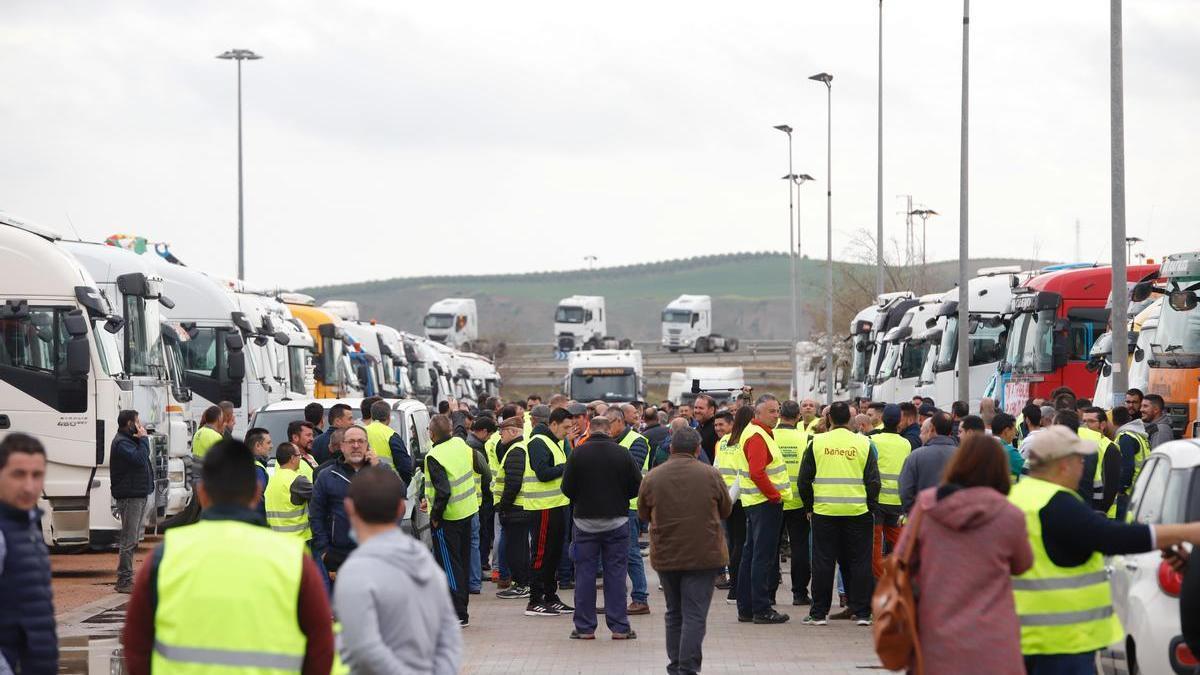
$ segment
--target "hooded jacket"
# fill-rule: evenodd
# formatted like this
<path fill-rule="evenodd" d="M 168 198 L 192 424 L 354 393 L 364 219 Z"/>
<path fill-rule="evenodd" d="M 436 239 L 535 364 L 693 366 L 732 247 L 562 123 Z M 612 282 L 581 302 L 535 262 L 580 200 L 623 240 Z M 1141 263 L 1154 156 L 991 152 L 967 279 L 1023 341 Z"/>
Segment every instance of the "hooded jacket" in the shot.
<path fill-rule="evenodd" d="M 343 661 L 355 674 L 429 673 L 458 673 L 462 655 L 462 640 L 457 616 L 451 603 L 446 577 L 428 550 L 416 539 L 395 528 L 369 539 L 354 551 L 340 569 L 334 592 L 334 611 L 342 626 L 340 654 Z"/>
<path fill-rule="evenodd" d="M 1174 440 L 1174 433 L 1170 425 L 1170 420 L 1164 413 L 1155 419 L 1148 422 L 1144 422 L 1145 430 L 1147 435 L 1152 449 L 1156 448 L 1165 443 Z"/>
<path fill-rule="evenodd" d="M 915 450 L 906 458 L 900 474 L 899 485 L 902 507 L 906 513 L 910 511 L 918 493 L 927 488 L 938 485 L 946 465 L 957 448 L 957 443 L 951 436 L 935 435 L 925 445 Z"/>
<path fill-rule="evenodd" d="M 1034 562 L 1023 513 L 1009 502 L 1003 494 L 989 487 L 960 488 L 954 484 L 923 490 L 915 500 L 911 515 L 897 548 L 910 546 L 914 520 L 918 517 L 914 583 L 921 599 L 917 605 L 919 631 L 926 675 L 978 671 L 980 663 L 988 663 L 988 673 L 1025 673 L 1019 639 L 1020 634 L 1010 577 L 1025 572 Z M 963 616 L 974 617 L 971 622 L 960 621 Z"/>

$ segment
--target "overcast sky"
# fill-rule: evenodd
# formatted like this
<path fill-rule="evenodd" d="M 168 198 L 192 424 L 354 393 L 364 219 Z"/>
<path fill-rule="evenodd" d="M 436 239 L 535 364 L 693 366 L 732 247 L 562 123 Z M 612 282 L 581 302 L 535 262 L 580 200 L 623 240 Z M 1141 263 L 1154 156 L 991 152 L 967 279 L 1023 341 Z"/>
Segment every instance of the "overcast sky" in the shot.
<path fill-rule="evenodd" d="M 579 268 L 590 252 L 605 266 L 732 251 L 787 248 L 786 143 L 773 124 L 794 125 L 796 169 L 819 179 L 803 188 L 802 250 L 808 255 L 825 253 L 825 89 L 806 77 L 821 70 L 833 73 L 834 253 L 843 258 L 855 230 L 874 227 L 876 202 L 876 2 L 861 0 L 766 2 L 505 2 L 279 2 L 6 2 L 0 5 L 0 208 L 90 240 L 124 231 L 167 242 L 184 262 L 224 276 L 236 272 L 236 66 L 213 57 L 228 48 L 251 48 L 266 58 L 244 65 L 247 280 L 290 286 L 431 274 Z M 974 4 L 971 25 L 971 254 L 1073 259 L 1075 219 L 1081 221 L 1083 259 L 1109 258 L 1108 2 L 1014 0 Z M 1142 0 L 1124 3 L 1128 233 L 1144 238 L 1148 256 L 1200 248 L 1195 194 L 1200 181 L 1200 4 L 1190 0 Z M 957 258 L 961 3 L 949 0 L 887 0 L 884 23 L 884 236 L 903 239 L 902 193 L 942 213 L 928 223 L 930 259 Z"/>

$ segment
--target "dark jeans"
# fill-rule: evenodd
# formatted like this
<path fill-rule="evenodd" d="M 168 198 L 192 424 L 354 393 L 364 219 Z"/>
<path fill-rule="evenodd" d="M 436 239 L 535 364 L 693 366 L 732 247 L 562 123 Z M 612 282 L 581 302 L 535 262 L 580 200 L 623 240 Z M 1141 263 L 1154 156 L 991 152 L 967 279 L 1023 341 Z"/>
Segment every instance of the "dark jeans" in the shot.
<path fill-rule="evenodd" d="M 809 540 L 810 525 L 804 509 L 783 510 L 783 521 L 781 530 L 788 533 L 790 548 L 790 575 L 793 598 L 802 598 L 808 595 L 808 588 L 811 576 L 811 558 Z M 781 578 L 776 576 L 770 592 L 770 598 L 775 597 Z"/>
<path fill-rule="evenodd" d="M 1024 657 L 1025 665 L 1028 675 L 1093 675 L 1095 671 L 1095 652 L 1086 652 L 1088 653 L 1076 654 L 1034 655 Z"/>
<path fill-rule="evenodd" d="M 501 536 L 500 540 L 503 545 L 502 555 L 513 585 L 517 587 L 529 587 L 530 581 L 529 558 L 530 554 L 529 539 L 530 524 L 526 516 L 511 517 L 506 514 L 501 514 Z"/>
<path fill-rule="evenodd" d="M 116 587 L 117 590 L 131 589 L 133 585 L 133 558 L 138 545 L 143 528 L 143 524 L 147 502 L 147 496 L 138 498 L 121 498 L 116 500 L 118 517 L 121 522 L 118 542 L 119 552 Z"/>
<path fill-rule="evenodd" d="M 557 571 L 557 580 L 560 585 L 567 581 L 574 582 L 575 577 L 573 557 L 570 553 L 571 549 L 571 544 L 573 540 L 572 509 L 571 505 L 566 505 L 564 515 L 564 530 L 562 554 Z"/>
<path fill-rule="evenodd" d="M 480 525 L 480 555 L 481 565 L 485 568 L 490 567 L 491 554 L 493 541 L 495 536 L 494 529 L 494 511 L 491 497 L 485 496 L 484 501 L 479 511 Z"/>
<path fill-rule="evenodd" d="M 602 564 L 604 577 L 603 586 L 606 623 L 612 633 L 628 633 L 630 629 L 625 601 L 625 579 L 627 571 L 627 559 L 629 530 L 626 525 L 605 532 L 589 533 L 574 527 L 573 543 L 575 578 L 574 601 L 575 606 L 574 624 L 577 631 L 584 634 L 593 634 L 597 626 L 596 605 L 596 575 Z"/>
<path fill-rule="evenodd" d="M 456 613 L 460 621 L 467 621 L 469 594 L 468 586 L 469 560 L 471 545 L 472 517 L 456 521 L 441 521 L 438 526 L 432 528 L 434 556 L 439 564 L 446 573 L 451 596 Z"/>
<path fill-rule="evenodd" d="M 828 516 L 813 514 L 811 524 L 813 543 L 812 566 L 812 605 L 810 613 L 813 617 L 827 617 L 832 599 L 835 564 L 841 568 L 846 586 L 848 608 L 855 617 L 862 617 L 871 615 L 870 604 L 874 583 L 871 566 L 874 520 L 871 513 L 855 516 Z"/>
<path fill-rule="evenodd" d="M 728 593 L 728 598 L 732 599 L 736 598 L 738 585 L 737 581 L 739 568 L 746 536 L 746 517 L 739 500 L 733 502 L 733 507 L 730 515 L 724 522 L 729 559 L 728 572 L 730 587 Z"/>
<path fill-rule="evenodd" d="M 666 609 L 665 617 L 667 654 L 669 661 L 666 671 L 672 675 L 691 675 L 700 671 L 702 658 L 702 645 L 706 630 L 706 621 L 714 589 L 715 579 L 720 570 L 660 571 L 659 576 L 665 597 Z"/>
<path fill-rule="evenodd" d="M 565 508 L 561 506 L 537 512 L 532 525 L 530 549 L 530 605 L 554 602 L 558 600 L 557 593 L 556 573 L 562 553 Z"/>
<path fill-rule="evenodd" d="M 756 616 L 764 614 L 771 610 L 770 585 L 778 567 L 778 543 L 782 519 L 782 505 L 766 502 L 744 508 L 746 516 L 746 536 L 738 571 L 737 600 L 738 613 L 742 616 Z"/>

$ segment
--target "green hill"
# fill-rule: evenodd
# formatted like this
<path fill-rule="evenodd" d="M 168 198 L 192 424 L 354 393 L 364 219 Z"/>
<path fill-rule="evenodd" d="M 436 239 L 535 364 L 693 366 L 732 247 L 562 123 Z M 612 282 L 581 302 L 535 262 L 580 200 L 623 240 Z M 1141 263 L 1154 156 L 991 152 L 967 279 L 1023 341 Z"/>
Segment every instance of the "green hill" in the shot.
<path fill-rule="evenodd" d="M 684 293 L 713 295 L 714 325 L 717 332 L 743 338 L 785 339 L 790 335 L 789 288 L 789 261 L 782 252 L 724 254 L 592 270 L 498 275 L 401 278 L 301 289 L 321 302 L 331 299 L 358 301 L 363 319 L 373 318 L 400 329 L 420 333 L 422 317 L 433 302 L 446 297 L 475 297 L 480 315 L 481 335 L 494 341 L 550 343 L 554 309 L 559 299 L 574 294 L 605 295 L 610 317 L 608 327 L 611 335 L 649 341 L 660 337 L 660 312 L 669 301 Z M 874 267 L 835 261 L 835 327 L 842 331 L 855 310 L 870 304 L 874 283 Z M 824 325 L 825 262 L 805 258 L 800 261 L 801 335 L 807 335 L 809 325 Z M 920 292 L 950 290 L 957 275 L 957 261 L 930 263 L 922 268 L 889 268 L 889 291 L 901 285 Z M 971 262 L 971 269 L 1008 264 L 1032 265 L 1027 261 L 1007 259 L 978 259 Z"/>

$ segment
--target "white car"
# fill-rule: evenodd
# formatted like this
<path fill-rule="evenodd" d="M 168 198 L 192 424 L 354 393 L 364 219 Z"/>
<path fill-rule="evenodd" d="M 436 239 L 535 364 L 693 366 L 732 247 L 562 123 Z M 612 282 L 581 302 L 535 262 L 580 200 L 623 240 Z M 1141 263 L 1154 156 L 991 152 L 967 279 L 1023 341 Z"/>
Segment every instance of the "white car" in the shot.
<path fill-rule="evenodd" d="M 1198 661 L 1181 639 L 1179 593 L 1183 578 L 1165 562 L 1157 550 L 1146 553 L 1111 557 L 1108 562 L 1115 608 L 1127 635 L 1123 643 L 1116 643 L 1099 655 L 1105 673 L 1153 674 L 1193 673 Z M 1132 522 L 1148 524 L 1172 524 L 1200 520 L 1200 439 L 1186 439 L 1167 443 L 1154 450 L 1144 465 L 1133 491 L 1129 508 Z"/>
<path fill-rule="evenodd" d="M 411 532 L 431 546 L 428 517 L 417 509 L 423 492 L 423 459 L 433 446 L 428 433 L 429 413 L 425 405 L 413 399 L 383 399 L 392 405 L 393 417 L 390 426 L 400 434 L 413 460 L 413 477 L 408 486 L 406 501 L 406 512 L 401 524 L 404 531 Z M 293 421 L 304 420 L 303 408 L 314 400 L 308 399 L 282 401 L 264 406 L 255 412 L 249 427 L 261 427 L 270 430 L 272 441 L 277 444 L 286 440 L 288 424 Z M 317 399 L 327 410 L 337 403 L 349 405 L 356 421 L 361 421 L 361 398 Z M 273 471 L 273 459 L 269 470 Z"/>

